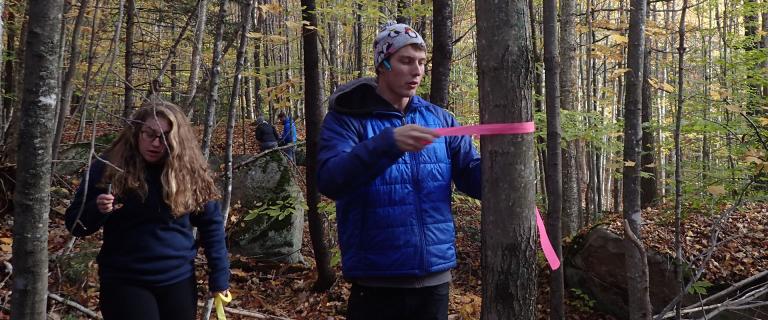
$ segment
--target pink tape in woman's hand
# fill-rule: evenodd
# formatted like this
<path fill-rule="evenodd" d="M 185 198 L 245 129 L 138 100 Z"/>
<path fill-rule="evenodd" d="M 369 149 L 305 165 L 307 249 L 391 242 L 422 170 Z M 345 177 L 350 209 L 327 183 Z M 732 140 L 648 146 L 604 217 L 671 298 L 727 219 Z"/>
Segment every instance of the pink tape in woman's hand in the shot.
<path fill-rule="evenodd" d="M 433 130 L 442 136 L 477 135 L 523 134 L 534 132 L 535 128 L 534 122 L 526 122 L 522 123 L 511 123 L 473 125 L 456 127 L 440 128 Z M 557 254 L 553 248 L 547 234 L 545 226 L 538 209 L 535 207 L 537 229 L 539 234 L 540 244 L 546 258 L 552 270 L 558 269 L 561 264 Z"/>

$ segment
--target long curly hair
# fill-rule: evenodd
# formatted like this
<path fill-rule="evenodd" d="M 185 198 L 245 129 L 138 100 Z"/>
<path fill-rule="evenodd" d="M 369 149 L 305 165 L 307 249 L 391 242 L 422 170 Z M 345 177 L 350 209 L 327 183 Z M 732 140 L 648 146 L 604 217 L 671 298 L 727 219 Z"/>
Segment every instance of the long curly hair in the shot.
<path fill-rule="evenodd" d="M 135 191 L 143 201 L 146 197 L 148 188 L 145 179 L 146 163 L 138 148 L 138 142 L 143 124 L 152 119 L 164 118 L 170 123 L 171 129 L 168 135 L 162 137 L 162 142 L 166 144 L 167 152 L 163 165 L 161 179 L 163 186 L 163 199 L 170 206 L 172 215 L 178 217 L 197 211 L 208 201 L 220 198 L 219 191 L 214 182 L 211 171 L 202 153 L 194 131 L 188 119 L 178 106 L 165 101 L 151 101 L 145 103 L 136 111 L 113 144 L 106 150 L 105 154 L 114 167 L 108 165 L 102 183 L 111 183 L 114 195 L 125 196 Z"/>

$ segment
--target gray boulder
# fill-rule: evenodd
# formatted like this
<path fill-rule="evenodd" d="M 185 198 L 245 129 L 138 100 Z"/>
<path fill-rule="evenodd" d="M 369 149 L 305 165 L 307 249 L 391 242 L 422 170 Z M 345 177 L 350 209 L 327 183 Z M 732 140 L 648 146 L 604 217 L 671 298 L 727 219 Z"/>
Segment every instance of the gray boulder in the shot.
<path fill-rule="evenodd" d="M 90 143 L 78 143 L 69 145 L 59 151 L 59 158 L 54 169 L 54 174 L 68 176 L 76 175 L 82 168 L 86 166 L 89 157 Z"/>
<path fill-rule="evenodd" d="M 600 310 L 613 315 L 620 319 L 628 319 L 627 286 L 627 279 L 625 267 L 625 246 L 622 237 L 600 227 L 593 229 L 585 236 L 574 241 L 574 245 L 565 251 L 565 276 L 568 288 L 577 288 L 596 300 L 595 307 Z M 654 314 L 660 312 L 677 294 L 674 266 L 674 258 L 662 255 L 646 248 L 649 268 L 649 278 L 650 296 Z M 684 298 L 684 304 L 692 299 L 693 297 Z"/>
<path fill-rule="evenodd" d="M 304 263 L 300 252 L 302 241 L 305 210 L 306 206 L 303 194 L 297 182 L 296 174 L 285 156 L 280 152 L 272 152 L 239 168 L 233 173 L 232 192 L 232 204 L 239 204 L 248 211 L 240 216 L 230 228 L 230 251 L 237 254 L 288 263 Z M 234 157 L 233 163 L 238 164 L 253 157 L 247 155 Z"/>

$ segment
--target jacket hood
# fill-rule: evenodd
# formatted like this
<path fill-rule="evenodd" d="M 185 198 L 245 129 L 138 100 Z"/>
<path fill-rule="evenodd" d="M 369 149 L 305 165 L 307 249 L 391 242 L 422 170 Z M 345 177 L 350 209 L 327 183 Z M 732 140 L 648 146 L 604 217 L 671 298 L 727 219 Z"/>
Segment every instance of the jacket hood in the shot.
<path fill-rule="evenodd" d="M 370 114 L 376 111 L 390 111 L 399 112 L 390 103 L 376 92 L 377 84 L 375 78 L 360 78 L 339 86 L 329 99 L 329 110 L 352 115 L 363 115 Z"/>

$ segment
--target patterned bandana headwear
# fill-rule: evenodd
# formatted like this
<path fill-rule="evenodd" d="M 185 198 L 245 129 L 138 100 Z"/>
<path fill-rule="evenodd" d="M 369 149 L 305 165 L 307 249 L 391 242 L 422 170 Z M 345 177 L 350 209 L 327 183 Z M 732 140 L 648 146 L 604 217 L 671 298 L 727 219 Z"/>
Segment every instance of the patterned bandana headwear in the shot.
<path fill-rule="evenodd" d="M 411 44 L 417 44 L 421 47 L 426 50 L 426 44 L 420 35 L 408 25 L 397 23 L 393 21 L 388 21 L 380 30 L 373 43 L 374 49 L 374 69 L 384 60 L 389 57 L 401 48 Z"/>

